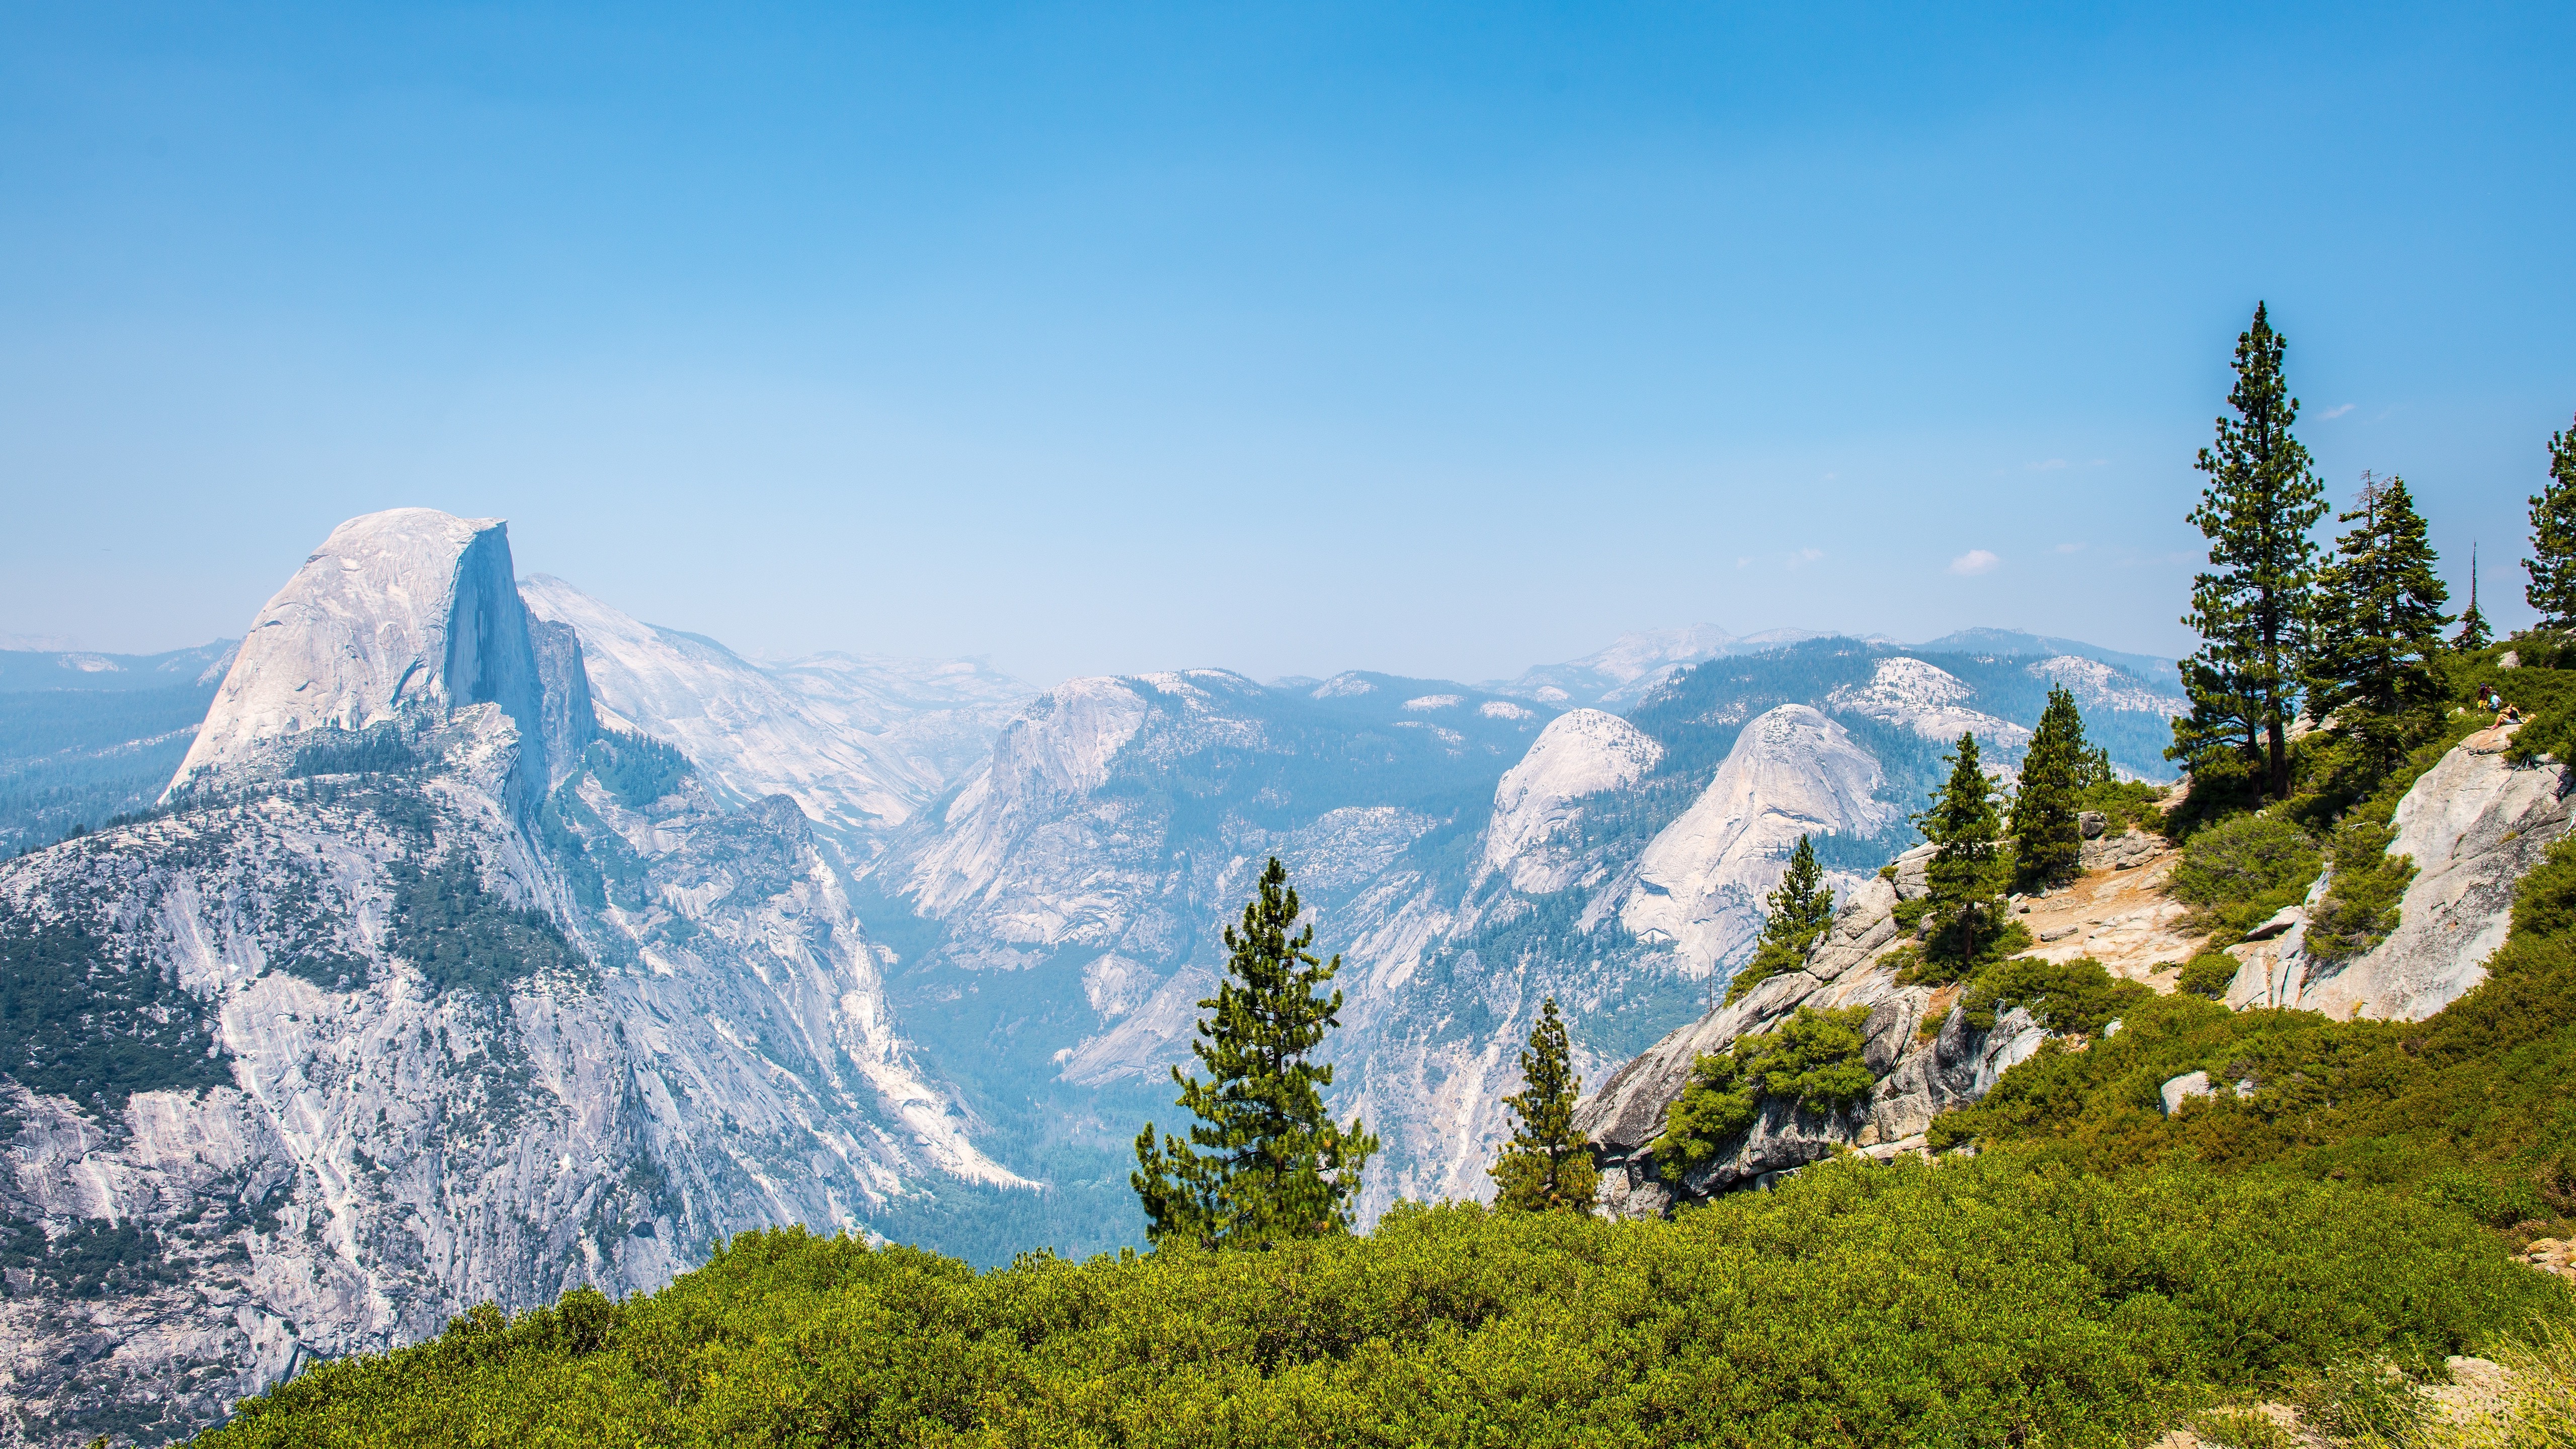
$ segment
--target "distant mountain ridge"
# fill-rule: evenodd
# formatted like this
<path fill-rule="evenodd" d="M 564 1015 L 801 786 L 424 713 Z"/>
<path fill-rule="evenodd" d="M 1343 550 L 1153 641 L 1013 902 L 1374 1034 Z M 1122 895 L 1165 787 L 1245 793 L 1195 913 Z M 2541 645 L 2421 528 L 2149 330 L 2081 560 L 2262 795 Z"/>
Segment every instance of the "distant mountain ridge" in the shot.
<path fill-rule="evenodd" d="M 1626 632 L 1604 649 L 1578 659 L 1533 667 L 1510 681 L 1487 681 L 1484 688 L 1561 707 L 1592 705 L 1615 708 L 1631 705 L 1685 668 L 1713 659 L 1764 652 L 1818 639 L 1834 638 L 1916 652 L 2010 656 L 2072 656 L 2114 665 L 2152 688 L 2174 693 L 2180 680 L 2172 661 L 2109 649 L 2075 640 L 1994 628 L 1971 628 L 1909 646 L 1886 634 L 1851 635 L 1799 628 L 1775 628 L 1737 636 L 1711 623 Z"/>

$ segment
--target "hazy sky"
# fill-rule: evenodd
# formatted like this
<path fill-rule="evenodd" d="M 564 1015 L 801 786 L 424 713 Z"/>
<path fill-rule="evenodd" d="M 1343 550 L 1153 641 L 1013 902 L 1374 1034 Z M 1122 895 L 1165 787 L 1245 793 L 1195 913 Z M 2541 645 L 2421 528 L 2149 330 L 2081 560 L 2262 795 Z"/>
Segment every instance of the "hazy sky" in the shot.
<path fill-rule="evenodd" d="M 2366 467 L 2414 484 L 2458 586 L 2479 540 L 2491 615 L 2519 624 L 2522 503 L 2576 407 L 2576 10 L 2567 6 L 1984 8 L 1459 5 L 1264 8 L 0 5 L 0 629 L 140 652 L 234 633 L 341 518 L 403 503 L 509 518 L 517 558 L 641 616 L 755 649 L 987 655 L 1026 678 L 1199 665 L 1320 674 L 1350 666 L 1479 679 L 1590 651 L 1625 629 L 1698 620 L 1930 634 L 1993 623 L 2171 655 L 2199 538 L 2184 522 L 2233 342 L 2259 296 L 2287 335 L 2304 436 L 2340 500 Z"/>

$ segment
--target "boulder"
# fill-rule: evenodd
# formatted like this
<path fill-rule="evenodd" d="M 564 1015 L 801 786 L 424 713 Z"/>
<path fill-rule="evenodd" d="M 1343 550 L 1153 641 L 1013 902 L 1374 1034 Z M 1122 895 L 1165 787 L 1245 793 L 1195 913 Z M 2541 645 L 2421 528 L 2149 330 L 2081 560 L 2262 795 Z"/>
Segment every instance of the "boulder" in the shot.
<path fill-rule="evenodd" d="M 2214 1089 L 2207 1071 L 2196 1071 L 2169 1079 L 2160 1086 L 2160 1093 L 2164 1114 L 2170 1116 L 2177 1112 L 2185 1102 L 2193 1098 L 2214 1096 Z"/>
<path fill-rule="evenodd" d="M 2284 908 L 2259 924 L 2245 934 L 2243 940 L 2250 942 L 2266 941 L 2282 935 L 2292 929 L 2304 924 L 2307 915 L 2303 907 L 2296 905 Z"/>
<path fill-rule="evenodd" d="M 2109 818 L 2104 813 L 2096 811 L 2085 811 L 2078 814 L 2079 826 L 2082 837 L 2087 840 L 2097 839 L 2106 832 Z"/>

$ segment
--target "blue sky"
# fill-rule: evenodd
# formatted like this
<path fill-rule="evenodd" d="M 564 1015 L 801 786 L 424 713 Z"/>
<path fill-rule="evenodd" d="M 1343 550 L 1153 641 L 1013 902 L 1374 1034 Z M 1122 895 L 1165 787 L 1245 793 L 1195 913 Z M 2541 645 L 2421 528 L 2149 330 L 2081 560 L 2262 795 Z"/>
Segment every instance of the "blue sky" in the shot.
<path fill-rule="evenodd" d="M 235 632 L 336 521 L 400 503 L 510 518 L 518 558 L 645 617 L 757 649 L 987 655 L 1026 678 L 1216 664 L 1265 675 L 1362 667 L 1478 679 L 1589 651 L 1624 629 L 1697 620 L 1930 634 L 1993 623 L 2171 655 L 2199 540 L 2185 522 L 2233 342 L 2259 296 L 2288 336 L 2305 437 L 2339 499 L 2366 467 L 2410 480 L 2458 583 L 2479 540 L 2492 615 L 2518 623 L 2523 500 L 2576 407 L 2576 107 L 2568 106 L 2569 7 L 1544 7 L 6 6 L 0 14 L 0 630 L 144 651 Z"/>

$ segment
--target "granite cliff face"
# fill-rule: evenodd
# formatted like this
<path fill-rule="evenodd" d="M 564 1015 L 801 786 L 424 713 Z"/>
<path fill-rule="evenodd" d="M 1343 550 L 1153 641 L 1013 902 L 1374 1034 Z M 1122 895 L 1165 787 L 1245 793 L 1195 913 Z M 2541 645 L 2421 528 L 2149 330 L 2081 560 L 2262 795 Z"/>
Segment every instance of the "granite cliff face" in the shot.
<path fill-rule="evenodd" d="M 2418 870 L 2399 902 L 2399 925 L 2380 946 L 2338 964 L 2314 960 L 2305 951 L 2305 910 L 2293 908 L 2285 932 L 2230 949 L 2244 963 L 2225 998 L 2233 1006 L 2282 1006 L 2395 1020 L 2422 1020 L 2485 980 L 2487 960 L 2507 937 L 2515 886 L 2570 829 L 2567 765 L 2549 759 L 2517 766 L 2506 756 L 2514 726 L 2492 728 L 2457 745 L 2412 785 L 2397 807 L 2389 856 L 2411 856 Z M 2321 876 L 2309 896 L 2310 905 L 2328 889 L 2330 876 Z"/>
<path fill-rule="evenodd" d="M 588 674 L 587 687 L 610 725 L 652 735 L 681 747 L 712 789 L 741 804 L 780 794 L 793 800 L 849 860 L 872 859 L 886 829 L 903 823 L 976 765 L 993 734 L 1032 691 L 969 661 L 909 662 L 829 655 L 772 666 L 757 665 L 705 637 L 647 625 L 550 576 L 536 575 L 520 584 L 532 614 L 577 639 Z"/>
<path fill-rule="evenodd" d="M 172 788 L 258 767 L 262 745 L 324 726 L 351 732 L 410 716 L 439 717 L 473 704 L 494 704 L 532 747 L 543 737 L 542 689 L 501 521 L 460 519 L 428 509 L 398 509 L 354 519 L 337 528 L 254 620 Z"/>
<path fill-rule="evenodd" d="M 155 1438 L 200 1426 L 303 1361 L 414 1341 L 481 1300 L 524 1308 L 585 1282 L 620 1293 L 659 1285 L 723 1234 L 782 1222 L 849 1229 L 941 1182 L 1027 1188 L 974 1142 L 979 1125 L 917 1062 L 886 1006 L 880 961 L 803 812 L 783 798 L 736 808 L 707 789 L 675 750 L 594 727 L 577 638 L 521 611 L 501 525 L 405 509 L 344 524 L 260 616 L 161 815 L 0 864 L 0 962 L 16 1000 L 0 1087 L 0 1426 L 19 1443 L 78 1443 L 104 1431 Z"/>

